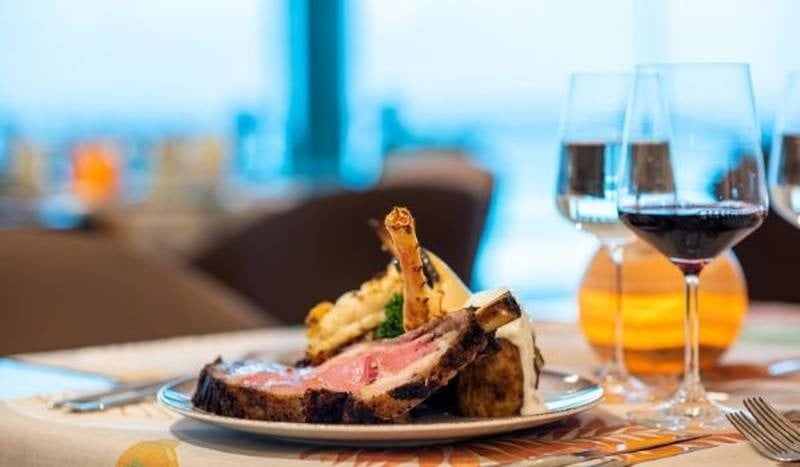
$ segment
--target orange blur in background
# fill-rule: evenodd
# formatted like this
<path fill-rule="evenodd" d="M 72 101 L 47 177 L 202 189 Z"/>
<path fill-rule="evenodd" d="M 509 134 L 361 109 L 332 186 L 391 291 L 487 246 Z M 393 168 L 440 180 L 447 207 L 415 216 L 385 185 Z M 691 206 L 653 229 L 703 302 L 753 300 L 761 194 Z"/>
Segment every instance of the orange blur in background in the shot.
<path fill-rule="evenodd" d="M 72 157 L 73 189 L 76 195 L 90 207 L 95 207 L 107 203 L 115 198 L 120 188 L 120 149 L 116 144 L 106 141 L 94 141 L 76 144 Z"/>

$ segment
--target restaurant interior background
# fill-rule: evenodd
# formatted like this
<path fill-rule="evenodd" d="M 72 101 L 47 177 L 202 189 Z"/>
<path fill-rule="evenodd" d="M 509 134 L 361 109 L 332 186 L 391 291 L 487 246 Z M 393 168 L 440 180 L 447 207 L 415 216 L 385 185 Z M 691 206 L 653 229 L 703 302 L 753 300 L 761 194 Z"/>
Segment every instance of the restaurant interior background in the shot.
<path fill-rule="evenodd" d="M 342 190 L 369 191 L 380 182 L 387 159 L 421 164 L 445 155 L 465 158 L 494 175 L 494 192 L 471 278 L 473 289 L 508 286 L 555 317 L 574 318 L 574 294 L 587 263 L 599 245 L 559 216 L 554 200 L 560 112 L 569 73 L 576 71 L 625 71 L 642 62 L 732 61 L 750 63 L 765 148 L 770 144 L 772 123 L 788 71 L 800 68 L 797 49 L 800 3 L 787 0 L 706 1 L 616 0 L 601 2 L 570 0 L 435 1 L 327 0 L 190 0 L 114 2 L 96 0 L 1 2 L 0 7 L 0 219 L 4 227 L 97 232 L 124 239 L 143 252 L 187 258 L 218 235 L 263 215 Z M 451 232 L 459 232 L 458 218 L 441 213 Z M 275 281 L 280 272 L 254 280 Z"/>

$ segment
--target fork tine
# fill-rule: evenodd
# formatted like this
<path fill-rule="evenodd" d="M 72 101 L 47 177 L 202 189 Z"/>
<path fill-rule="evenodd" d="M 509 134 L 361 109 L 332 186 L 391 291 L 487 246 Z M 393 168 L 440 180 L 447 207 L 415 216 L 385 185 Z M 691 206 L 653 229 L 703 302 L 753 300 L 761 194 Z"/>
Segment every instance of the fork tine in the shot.
<path fill-rule="evenodd" d="M 758 430 L 762 436 L 762 441 L 773 447 L 774 458 L 783 462 L 794 462 L 800 460 L 800 452 L 791 445 L 784 442 L 773 434 L 768 428 L 758 424 L 758 423 L 744 413 L 740 412 L 739 416 L 741 421 L 748 425 L 753 429 Z"/>
<path fill-rule="evenodd" d="M 746 398 L 743 404 L 752 412 L 757 411 L 765 418 L 772 421 L 787 437 L 795 443 L 800 444 L 800 428 L 796 427 L 793 423 L 777 411 L 774 407 L 761 397 Z"/>
<path fill-rule="evenodd" d="M 773 411 L 766 411 L 761 403 L 758 403 L 751 399 L 745 400 L 745 405 L 755 419 L 756 423 L 761 425 L 773 438 L 778 443 L 787 448 L 796 452 L 800 453 L 800 435 L 795 434 L 779 421 L 780 415 Z"/>
<path fill-rule="evenodd" d="M 733 415 L 732 422 L 753 445 L 759 452 L 772 459 L 783 462 L 795 462 L 800 460 L 800 454 L 796 451 L 784 449 L 774 442 L 776 441 L 769 436 L 769 432 L 765 432 L 765 428 L 760 426 L 752 420 L 744 412 L 737 412 Z M 754 439 L 759 440 L 754 443 Z"/>
<path fill-rule="evenodd" d="M 739 417 L 739 412 L 732 412 L 725 415 L 734 426 L 749 442 L 751 446 L 764 456 L 770 459 L 777 460 L 775 454 L 773 454 L 773 449 L 762 443 L 761 437 L 752 432 L 748 426 L 744 424 Z"/>
<path fill-rule="evenodd" d="M 752 442 L 756 445 L 760 445 L 765 450 L 772 456 L 777 449 L 770 441 L 766 439 L 763 435 L 748 419 L 742 412 L 731 413 L 731 419 L 737 428 Z"/>
<path fill-rule="evenodd" d="M 752 397 L 744 399 L 744 403 L 747 408 L 752 411 L 753 408 L 759 408 L 765 415 L 769 415 L 775 422 L 780 424 L 783 428 L 797 436 L 800 436 L 800 429 L 784 416 L 777 411 L 771 404 L 761 397 Z"/>
<path fill-rule="evenodd" d="M 741 412 L 737 414 L 742 425 L 749 429 L 751 433 L 759 438 L 763 444 L 769 448 L 775 456 L 776 456 L 785 451 L 784 446 L 777 440 L 763 427 L 754 422 L 754 420 L 747 415 Z"/>

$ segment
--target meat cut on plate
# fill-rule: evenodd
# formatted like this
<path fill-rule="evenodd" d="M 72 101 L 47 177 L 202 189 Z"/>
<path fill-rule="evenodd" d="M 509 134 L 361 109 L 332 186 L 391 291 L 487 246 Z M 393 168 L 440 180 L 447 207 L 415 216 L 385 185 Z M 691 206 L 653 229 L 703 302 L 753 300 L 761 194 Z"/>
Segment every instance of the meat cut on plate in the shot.
<path fill-rule="evenodd" d="M 520 317 L 520 307 L 510 293 L 506 293 L 478 308 L 472 307 L 453 312 L 393 339 L 372 341 L 354 345 L 316 367 L 295 367 L 255 360 L 227 362 L 218 359 L 202 368 L 192 401 L 197 408 L 220 415 L 260 420 L 325 423 L 383 423 L 401 419 L 435 392 L 444 387 L 464 368 L 484 352 L 493 342 L 495 329 Z"/>

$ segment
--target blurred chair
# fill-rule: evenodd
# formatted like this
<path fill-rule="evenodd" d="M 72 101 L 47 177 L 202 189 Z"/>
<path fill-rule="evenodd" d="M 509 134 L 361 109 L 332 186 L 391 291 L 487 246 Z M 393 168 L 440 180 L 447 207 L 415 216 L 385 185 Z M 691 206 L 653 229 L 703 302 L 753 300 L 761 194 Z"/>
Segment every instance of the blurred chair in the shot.
<path fill-rule="evenodd" d="M 747 280 L 749 296 L 754 300 L 800 302 L 800 287 L 798 283 L 795 269 L 800 262 L 800 230 L 788 223 L 773 211 L 769 215 L 762 226 L 734 248 L 735 252 L 741 263 Z"/>
<path fill-rule="evenodd" d="M 119 245 L 97 235 L 7 230 L 0 233 L 0 355 L 176 336 L 247 329 L 274 323 L 267 314 L 254 309 L 222 287 L 196 272 L 136 255 Z"/>
<path fill-rule="evenodd" d="M 438 149 L 434 151 L 422 149 L 411 151 L 400 151 L 389 154 L 385 161 L 384 168 L 378 185 L 382 187 L 398 186 L 402 187 L 429 186 L 447 188 L 468 192 L 484 204 L 484 216 L 486 212 L 494 185 L 494 178 L 489 172 L 475 165 L 470 159 L 469 155 L 462 150 L 456 148 L 452 149 Z"/>
<path fill-rule="evenodd" d="M 436 168 L 427 165 L 426 158 L 416 158 L 417 162 L 402 163 L 402 168 L 388 171 L 377 187 L 365 192 L 346 192 L 312 198 L 282 213 L 262 218 L 218 243 L 196 259 L 196 265 L 265 309 L 284 323 L 299 324 L 311 306 L 322 300 L 335 300 L 344 292 L 355 288 L 386 267 L 390 257 L 381 250 L 379 241 L 367 222 L 370 218 L 381 220 L 394 205 L 403 205 L 410 208 L 417 221 L 418 236 L 422 244 L 444 259 L 465 282 L 470 281 L 475 256 L 484 228 L 493 185 L 491 175 L 461 158 L 434 161 Z"/>

